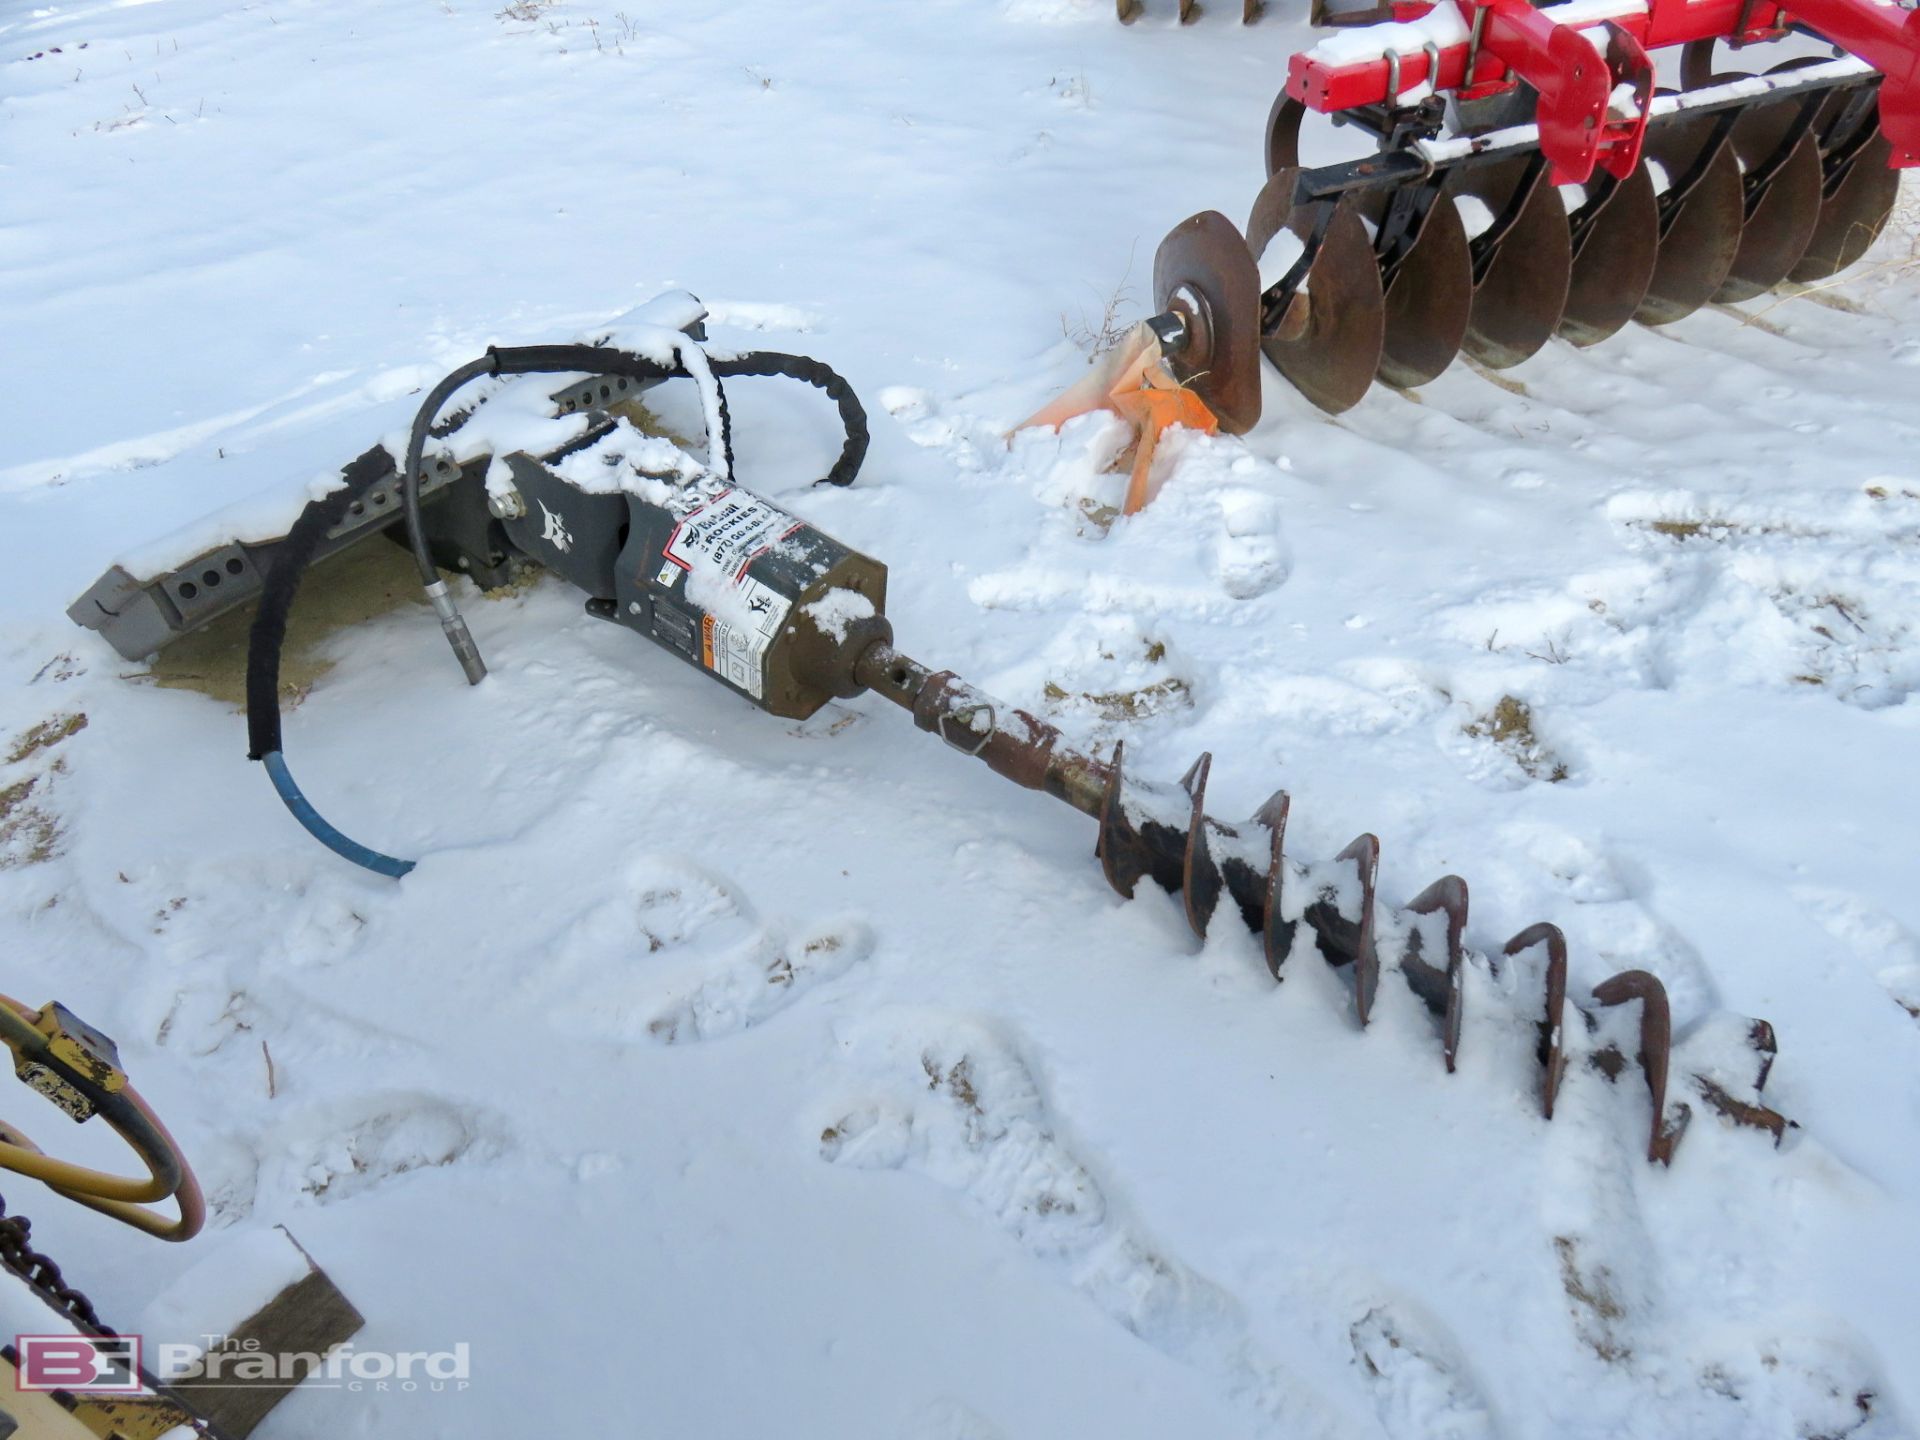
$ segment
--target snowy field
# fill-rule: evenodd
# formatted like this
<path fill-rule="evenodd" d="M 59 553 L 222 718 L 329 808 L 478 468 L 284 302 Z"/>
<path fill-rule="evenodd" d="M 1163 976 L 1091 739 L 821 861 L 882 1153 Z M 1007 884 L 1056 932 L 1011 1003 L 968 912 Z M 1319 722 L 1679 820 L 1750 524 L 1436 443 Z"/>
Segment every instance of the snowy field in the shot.
<path fill-rule="evenodd" d="M 1265 421 L 1245 439 L 1178 438 L 1162 497 L 1104 533 L 1084 519 L 1121 437 L 1103 416 L 1004 445 L 1004 429 L 1083 371 L 1083 329 L 1144 314 L 1158 237 L 1196 209 L 1243 217 L 1261 181 L 1259 129 L 1303 22 L 1170 24 L 1171 0 L 1123 30 L 1100 0 L 763 0 L 720 5 L 578 0 L 502 12 L 493 0 L 19 0 L 0 8 L 0 787 L 11 795 L 0 867 L 0 987 L 34 1004 L 57 996 L 107 1032 L 201 1170 L 215 1218 L 185 1250 L 157 1245 L 11 1179 L 6 1201 L 123 1330 L 185 1270 L 285 1223 L 369 1318 L 362 1346 L 473 1349 L 473 1385 L 458 1396 L 303 1391 L 261 1436 L 1367 1437 L 1883 1440 L 1920 1434 L 1920 275 L 1913 206 L 1849 280 L 1814 298 L 1766 298 L 1579 352 L 1559 342 L 1497 383 L 1462 362 L 1416 396 L 1382 389 L 1331 421 L 1268 374 Z M 1231 914 L 1198 946 L 1167 896 L 1118 901 L 1092 858 L 1092 824 L 949 754 L 872 696 L 794 724 L 760 714 L 630 634 L 589 619 L 557 580 L 465 605 L 494 673 L 470 691 L 426 611 L 408 603 L 337 636 L 287 735 L 301 781 L 349 834 L 423 863 L 398 886 L 343 865 L 300 833 L 269 790 L 231 704 L 151 680 L 63 613 L 107 563 L 217 506 L 330 471 L 409 419 L 419 390 L 490 343 L 569 339 L 675 286 L 707 300 L 717 342 L 811 352 L 851 377 L 874 419 L 866 474 L 848 491 L 809 489 L 838 446 L 832 408 L 797 386 L 735 384 L 741 478 L 888 563 L 899 643 L 1169 780 L 1211 750 L 1214 810 L 1235 817 L 1287 786 L 1293 854 L 1326 860 L 1364 829 L 1382 837 L 1382 895 L 1399 904 L 1449 870 L 1472 884 L 1475 951 L 1550 919 L 1571 939 L 1575 994 L 1628 967 L 1664 978 L 1682 1037 L 1745 1015 L 1779 1029 L 1771 1103 L 1799 1122 L 1782 1147 L 1700 1110 L 1670 1171 L 1645 1163 L 1646 1093 L 1580 1069 L 1549 1126 L 1524 1045 L 1471 1018 L 1457 1075 L 1402 987 L 1363 1035 L 1338 975 L 1305 954 L 1277 988 Z M 114 1154 L 16 1089 L 4 1111 L 48 1143 Z"/>

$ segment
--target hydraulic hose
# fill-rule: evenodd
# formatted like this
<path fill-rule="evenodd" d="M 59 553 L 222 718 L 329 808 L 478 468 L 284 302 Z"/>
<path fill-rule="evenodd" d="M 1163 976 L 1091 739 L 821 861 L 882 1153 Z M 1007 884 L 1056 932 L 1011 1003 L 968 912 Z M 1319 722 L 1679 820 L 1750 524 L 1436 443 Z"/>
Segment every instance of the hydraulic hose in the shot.
<path fill-rule="evenodd" d="M 478 684 L 486 674 L 485 666 L 470 632 L 432 558 L 420 512 L 421 503 L 419 473 L 429 429 L 448 398 L 473 379 L 499 373 L 490 356 L 470 362 L 450 373 L 430 392 L 416 416 L 402 470 L 402 501 L 409 545 L 428 598 L 470 684 Z"/>
<path fill-rule="evenodd" d="M 715 377 L 751 376 L 792 378 L 822 389 L 836 404 L 846 435 L 840 456 L 819 483 L 846 486 L 852 483 L 862 464 L 871 440 L 866 414 L 849 382 L 828 366 L 812 358 L 778 352 L 749 352 L 727 359 L 709 358 Z"/>
<path fill-rule="evenodd" d="M 50 1157 L 17 1127 L 0 1120 L 0 1166 L 43 1182 L 63 1196 L 165 1240 L 183 1241 L 198 1233 L 205 1220 L 204 1200 L 195 1175 L 164 1125 L 130 1084 L 114 1092 L 92 1083 L 69 1067 L 62 1066 L 63 1077 L 83 1092 L 97 1114 L 126 1141 L 149 1171 L 145 1179 L 114 1175 Z M 36 1027 L 40 1013 L 9 997 L 0 996 L 0 1040 L 23 1058 L 59 1062 L 48 1054 L 50 1039 Z M 176 1220 L 144 1208 L 143 1204 L 175 1197 L 180 1213 Z"/>
<path fill-rule="evenodd" d="M 710 359 L 690 338 L 679 345 L 673 365 L 627 351 L 579 343 L 489 348 L 486 356 L 461 365 L 435 386 L 417 412 L 410 431 L 401 479 L 402 503 L 410 547 L 426 593 L 470 685 L 480 683 L 487 670 L 472 636 L 433 560 L 421 518 L 420 486 L 426 441 L 442 406 L 461 388 L 479 377 L 544 373 L 606 374 L 647 381 L 691 377 L 701 384 L 709 418 L 709 467 L 727 478 L 733 474 L 731 424 L 721 375 L 780 376 L 798 379 L 823 389 L 836 402 L 846 433 L 842 453 L 822 483 L 849 485 L 860 467 L 871 439 L 864 411 L 847 381 L 826 365 L 807 357 L 771 352 L 751 352 L 729 359 Z"/>
<path fill-rule="evenodd" d="M 701 384 L 707 404 L 709 468 L 730 478 L 733 466 L 731 422 L 721 376 L 776 376 L 801 380 L 822 389 L 836 404 L 846 433 L 841 453 L 821 482 L 843 487 L 853 481 L 871 441 L 865 414 L 849 383 L 831 368 L 806 356 L 753 351 L 726 359 L 711 358 L 688 338 L 669 364 L 627 351 L 582 344 L 497 347 L 452 371 L 429 392 L 414 416 L 400 474 L 401 503 L 408 544 L 428 598 L 471 685 L 486 677 L 485 663 L 433 559 L 422 516 L 421 478 L 425 447 L 441 410 L 462 387 L 481 377 L 554 373 L 612 375 L 647 381 L 692 377 Z M 297 822 L 326 847 L 356 865 L 397 880 L 413 870 L 415 862 L 389 855 L 351 839 L 323 818 L 294 780 L 283 753 L 278 679 L 288 617 L 303 575 L 322 539 L 366 492 L 393 473 L 392 456 L 378 445 L 345 467 L 343 486 L 308 504 L 287 536 L 263 582 L 263 596 L 249 639 L 247 686 L 249 758 L 263 762 L 277 793 Z"/>
<path fill-rule="evenodd" d="M 392 458 L 383 447 L 375 446 L 345 468 L 342 487 L 310 503 L 303 510 L 263 580 L 263 594 L 249 638 L 246 690 L 250 759 L 263 761 L 277 792 L 295 819 L 324 845 L 354 863 L 396 879 L 413 869 L 413 862 L 393 857 L 354 842 L 326 821 L 308 801 L 292 777 L 283 754 L 279 685 L 282 653 L 290 611 L 306 569 L 323 537 L 346 516 L 352 504 L 392 473 Z"/>

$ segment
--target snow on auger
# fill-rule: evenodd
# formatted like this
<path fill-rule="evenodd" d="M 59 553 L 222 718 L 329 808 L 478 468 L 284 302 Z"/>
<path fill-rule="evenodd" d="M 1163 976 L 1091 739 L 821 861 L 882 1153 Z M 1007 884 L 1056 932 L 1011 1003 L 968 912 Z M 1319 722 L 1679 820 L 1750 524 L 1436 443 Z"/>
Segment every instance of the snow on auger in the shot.
<path fill-rule="evenodd" d="M 1461 353 L 1492 369 L 1516 365 L 1558 335 L 1585 347 L 1635 321 L 1666 325 L 1709 303 L 1747 300 L 1785 282 L 1818 283 L 1857 262 L 1883 228 L 1896 200 L 1900 168 L 1920 165 L 1920 9 L 1891 0 L 1576 0 L 1535 9 L 1522 0 L 1395 0 L 1377 9 L 1314 16 L 1345 28 L 1293 57 L 1265 134 L 1268 181 L 1254 204 L 1245 238 L 1217 211 L 1192 217 L 1165 240 L 1154 272 L 1157 315 L 1138 340 L 1233 433 L 1259 419 L 1259 352 L 1317 406 L 1334 413 L 1356 404 L 1376 377 L 1403 389 L 1432 381 Z M 1359 159 L 1303 169 L 1299 133 L 1308 111 L 1371 134 L 1377 152 Z M 1795 54 L 1757 75 L 1719 70 L 1715 46 L 1745 47 L 1791 37 L 1827 42 L 1837 60 Z M 1656 92 L 1654 63 L 1677 49 L 1678 92 Z"/>
<path fill-rule="evenodd" d="M 1669 1163 L 1694 1111 L 1689 1095 L 1731 1121 L 1782 1137 L 1790 1122 L 1760 1101 L 1776 1045 L 1768 1023 L 1716 1016 L 1675 1046 L 1665 989 L 1652 973 L 1629 969 L 1594 988 L 1591 1006 L 1570 1005 L 1567 944 L 1551 923 L 1522 930 L 1495 957 L 1467 950 L 1468 888 L 1458 876 L 1443 877 L 1398 910 L 1378 899 L 1379 841 L 1364 833 L 1331 861 L 1306 866 L 1285 854 L 1289 797 L 1279 791 L 1249 820 L 1225 824 L 1205 811 L 1211 757 L 1203 755 L 1177 787 L 1132 776 L 1119 743 L 1106 759 L 1078 750 L 1049 722 L 983 694 L 950 670 L 935 671 L 898 649 L 885 610 L 887 569 L 735 483 L 722 376 L 784 374 L 820 385 L 840 403 L 845 449 L 823 483 L 850 484 L 867 448 L 864 414 L 845 381 L 818 363 L 787 355 L 710 356 L 697 341 L 703 310 L 685 296 L 651 308 L 657 324 L 623 337 L 623 344 L 499 348 L 450 374 L 424 401 L 405 446 L 375 446 L 345 468 L 335 489 L 308 503 L 289 532 L 268 540 L 231 540 L 153 574 L 115 566 L 71 607 L 70 615 L 137 660 L 242 602 L 259 599 L 247 663 L 250 748 L 299 822 L 342 857 L 397 880 L 414 866 L 342 836 L 317 813 L 292 778 L 283 755 L 279 691 L 280 654 L 293 595 L 312 559 L 387 534 L 410 545 L 426 591 L 471 684 L 487 671 L 438 567 L 461 570 L 485 586 L 504 584 L 512 561 L 536 562 L 585 592 L 587 614 L 635 631 L 763 710 L 794 719 L 869 691 L 909 712 L 915 725 L 1017 785 L 1056 797 L 1096 822 L 1096 854 L 1113 889 L 1130 898 L 1144 878 L 1176 897 L 1200 937 L 1223 908 L 1256 933 L 1275 981 L 1314 951 L 1350 979 L 1353 1013 L 1362 1027 L 1390 1004 L 1430 1015 L 1441 1060 L 1453 1071 L 1470 1002 L 1489 1036 L 1539 1065 L 1538 1104 L 1549 1119 L 1572 1066 L 1612 1081 L 1637 1070 L 1651 1095 L 1648 1158 Z M 440 409 L 473 380 L 552 373 L 585 376 L 539 397 L 552 425 L 538 454 L 496 443 L 476 417 L 512 409 L 503 387 L 438 425 Z M 699 382 L 708 426 L 707 463 L 632 425 L 628 401 L 675 376 Z"/>

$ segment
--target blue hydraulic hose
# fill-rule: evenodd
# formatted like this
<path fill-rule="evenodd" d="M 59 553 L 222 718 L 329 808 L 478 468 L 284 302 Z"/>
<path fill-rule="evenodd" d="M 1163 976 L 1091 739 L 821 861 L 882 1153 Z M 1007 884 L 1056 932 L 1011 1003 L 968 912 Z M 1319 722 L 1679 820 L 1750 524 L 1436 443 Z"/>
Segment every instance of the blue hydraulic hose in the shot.
<path fill-rule="evenodd" d="M 277 792 L 294 818 L 314 837 L 341 857 L 376 873 L 399 879 L 415 868 L 415 862 L 390 856 L 365 846 L 344 835 L 321 816 L 304 795 L 292 777 L 282 754 L 276 750 L 260 756 Z"/>

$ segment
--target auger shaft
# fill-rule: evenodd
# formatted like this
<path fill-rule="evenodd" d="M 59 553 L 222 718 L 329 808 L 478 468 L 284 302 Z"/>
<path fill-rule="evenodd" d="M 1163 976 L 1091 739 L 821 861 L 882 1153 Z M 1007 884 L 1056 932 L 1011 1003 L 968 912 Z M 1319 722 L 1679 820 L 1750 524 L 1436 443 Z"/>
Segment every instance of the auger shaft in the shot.
<path fill-rule="evenodd" d="M 939 735 L 952 747 L 979 760 L 1016 785 L 1050 794 L 1091 818 L 1100 819 L 1110 781 L 1111 767 L 1070 747 L 1055 726 L 984 695 L 950 671 L 934 672 L 883 641 L 862 652 L 853 672 L 858 683 L 911 713 L 917 727 Z"/>
<path fill-rule="evenodd" d="M 1261 940 L 1269 971 L 1279 981 L 1303 921 L 1327 963 L 1351 969 L 1356 1017 L 1364 1027 L 1374 1007 L 1382 973 L 1395 971 L 1435 1017 L 1446 1070 L 1453 1071 L 1463 1034 L 1468 887 L 1459 876 L 1444 876 L 1421 892 L 1391 924 L 1398 952 L 1383 965 L 1376 895 L 1380 843 L 1364 833 L 1339 853 L 1333 865 L 1306 870 L 1284 854 L 1290 797 L 1279 791 L 1248 821 L 1229 825 L 1204 811 L 1211 756 L 1202 755 L 1177 788 L 1136 782 L 1125 775 L 1123 746 L 1105 761 L 1076 750 L 1055 726 L 981 692 L 951 671 L 935 672 L 879 639 L 853 661 L 853 681 L 908 711 L 919 726 L 1018 785 L 1052 795 L 1099 822 L 1098 856 L 1113 888 L 1131 898 L 1140 879 L 1149 878 L 1180 899 L 1192 930 L 1203 938 L 1221 901 L 1230 901 Z M 1689 1103 L 1668 1099 L 1673 1067 L 1671 1010 L 1663 983 L 1649 972 L 1629 969 L 1603 982 L 1593 991 L 1594 1010 L 1571 1007 L 1590 1035 L 1598 1031 L 1597 1011 L 1632 1003 L 1639 1006 L 1638 1041 L 1631 1054 L 1616 1043 L 1600 1043 L 1586 1054 L 1591 1068 L 1613 1081 L 1633 1065 L 1645 1078 L 1652 1114 L 1647 1151 L 1649 1160 L 1669 1164 L 1693 1114 Z M 1566 1069 L 1568 948 L 1559 928 L 1545 922 L 1525 928 L 1502 948 L 1503 960 L 1543 951 L 1538 1054 L 1542 1114 L 1550 1121 Z M 1693 1092 L 1731 1122 L 1766 1131 L 1779 1141 L 1790 1122 L 1758 1101 L 1776 1048 L 1771 1025 L 1752 1020 L 1745 1035 L 1753 1060 L 1751 1101 L 1738 1098 L 1715 1075 L 1692 1073 Z"/>

